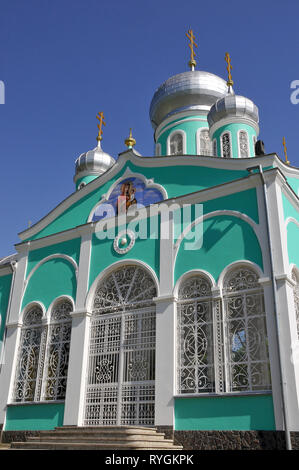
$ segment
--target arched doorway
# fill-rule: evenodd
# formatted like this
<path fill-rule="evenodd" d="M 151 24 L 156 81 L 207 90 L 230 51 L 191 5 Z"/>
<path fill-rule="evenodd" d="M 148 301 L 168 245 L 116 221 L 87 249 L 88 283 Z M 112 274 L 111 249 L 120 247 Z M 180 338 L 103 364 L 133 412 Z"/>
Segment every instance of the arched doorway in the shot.
<path fill-rule="evenodd" d="M 155 283 L 151 276 L 144 268 L 134 265 L 127 265 L 117 269 L 100 281 L 96 289 L 93 301 L 93 309 L 89 345 L 89 356 L 84 425 L 88 426 L 105 425 L 154 425 L 155 395 L 155 363 L 156 313 L 153 299 L 157 294 Z"/>

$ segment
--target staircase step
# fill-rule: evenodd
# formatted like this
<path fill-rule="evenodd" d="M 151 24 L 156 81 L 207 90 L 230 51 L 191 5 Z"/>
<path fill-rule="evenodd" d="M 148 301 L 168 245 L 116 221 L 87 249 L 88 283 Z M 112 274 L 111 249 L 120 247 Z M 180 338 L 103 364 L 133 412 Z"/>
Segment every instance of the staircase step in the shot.
<path fill-rule="evenodd" d="M 64 443 L 55 441 L 57 442 L 11 442 L 11 448 L 16 449 L 25 449 L 56 450 L 182 450 L 182 446 L 176 446 L 171 443 L 166 442 L 149 443 L 145 442 L 123 443 L 112 444 L 94 442 L 82 443 L 74 442 L 70 442 Z"/>
<path fill-rule="evenodd" d="M 63 435 L 50 434 L 38 436 L 31 436 L 27 437 L 27 441 L 40 441 L 40 442 L 57 440 L 61 441 L 82 442 L 86 441 L 92 442 L 96 442 L 100 441 L 105 442 L 116 442 L 123 441 L 127 442 L 136 441 L 144 441 L 148 442 L 159 441 L 165 442 L 164 434 L 160 433 L 156 435 L 148 436 L 141 435 L 135 434 L 127 435 L 123 435 L 119 433 L 116 435 L 111 434 L 107 435 L 97 434 L 93 432 L 89 434 L 85 433 L 81 435 L 73 433 L 66 433 Z"/>

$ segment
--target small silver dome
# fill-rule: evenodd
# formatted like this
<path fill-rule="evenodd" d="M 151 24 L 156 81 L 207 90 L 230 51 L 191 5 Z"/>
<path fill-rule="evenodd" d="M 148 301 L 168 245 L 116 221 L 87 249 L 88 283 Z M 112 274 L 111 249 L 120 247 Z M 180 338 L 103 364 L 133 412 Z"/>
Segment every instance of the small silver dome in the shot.
<path fill-rule="evenodd" d="M 189 71 L 172 76 L 162 84 L 156 91 L 151 102 L 150 109 L 150 118 L 154 129 L 167 117 L 180 111 L 189 110 L 198 110 L 207 113 L 212 105 L 220 98 L 222 98 L 227 92 L 227 84 L 223 79 L 211 73 L 203 71 Z"/>
<path fill-rule="evenodd" d="M 101 145 L 99 140 L 97 147 L 91 150 L 80 155 L 77 159 L 75 165 L 75 175 L 74 179 L 75 183 L 78 178 L 88 175 L 94 175 L 99 176 L 105 172 L 113 166 L 115 162 L 114 158 L 107 153 L 102 150 Z"/>
<path fill-rule="evenodd" d="M 236 95 L 231 93 L 219 100 L 212 106 L 210 111 L 207 117 L 210 128 L 217 123 L 223 119 L 229 119 L 233 117 L 242 118 L 254 121 L 257 125 L 259 121 L 259 115 L 257 106 L 249 99 L 240 95 Z"/>

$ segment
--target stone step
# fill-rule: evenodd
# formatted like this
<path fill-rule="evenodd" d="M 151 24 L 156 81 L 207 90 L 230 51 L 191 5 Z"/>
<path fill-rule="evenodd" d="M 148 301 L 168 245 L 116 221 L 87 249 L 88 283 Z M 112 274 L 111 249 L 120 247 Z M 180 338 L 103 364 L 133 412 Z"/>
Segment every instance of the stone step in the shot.
<path fill-rule="evenodd" d="M 149 436 L 158 434 L 156 428 L 149 428 L 127 427 L 80 427 L 67 426 L 63 427 L 56 428 L 52 431 L 40 431 L 40 435 L 46 435 L 50 434 L 55 433 L 55 435 L 73 434 L 75 435 L 80 434 L 90 434 L 90 433 L 106 435 L 120 433 L 123 435 L 136 435 L 136 434 L 140 435 Z"/>
<path fill-rule="evenodd" d="M 27 441 L 38 441 L 42 442 L 55 440 L 56 441 L 71 441 L 82 442 L 86 441 L 97 442 L 101 441 L 106 442 L 114 442 L 123 441 L 127 442 L 136 441 L 147 441 L 145 442 L 160 441 L 165 442 L 164 434 L 160 433 L 153 435 L 147 436 L 135 434 L 128 435 L 124 435 L 120 433 L 107 435 L 103 434 L 97 434 L 93 432 L 89 434 L 85 433 L 80 435 L 76 433 L 67 433 L 58 435 L 54 433 L 48 433 L 45 435 L 35 436 L 31 436 L 27 437 Z M 171 442 L 171 440 L 167 440 Z"/>
<path fill-rule="evenodd" d="M 162 441 L 157 443 L 137 442 L 128 442 L 113 444 L 112 442 L 111 444 L 95 442 L 82 443 L 74 442 L 59 442 L 11 442 L 11 449 L 36 450 L 182 450 L 182 447 L 173 445 L 172 440 L 171 443 Z"/>

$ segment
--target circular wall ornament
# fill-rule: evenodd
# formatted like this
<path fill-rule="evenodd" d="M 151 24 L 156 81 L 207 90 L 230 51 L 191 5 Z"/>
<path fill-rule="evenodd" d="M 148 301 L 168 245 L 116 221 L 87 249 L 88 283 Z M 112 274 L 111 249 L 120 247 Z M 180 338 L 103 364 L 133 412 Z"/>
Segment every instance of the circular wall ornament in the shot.
<path fill-rule="evenodd" d="M 114 240 L 113 245 L 115 251 L 120 254 L 124 254 L 126 253 L 134 246 L 135 242 L 135 234 L 130 230 L 122 230 L 117 236 Z"/>

